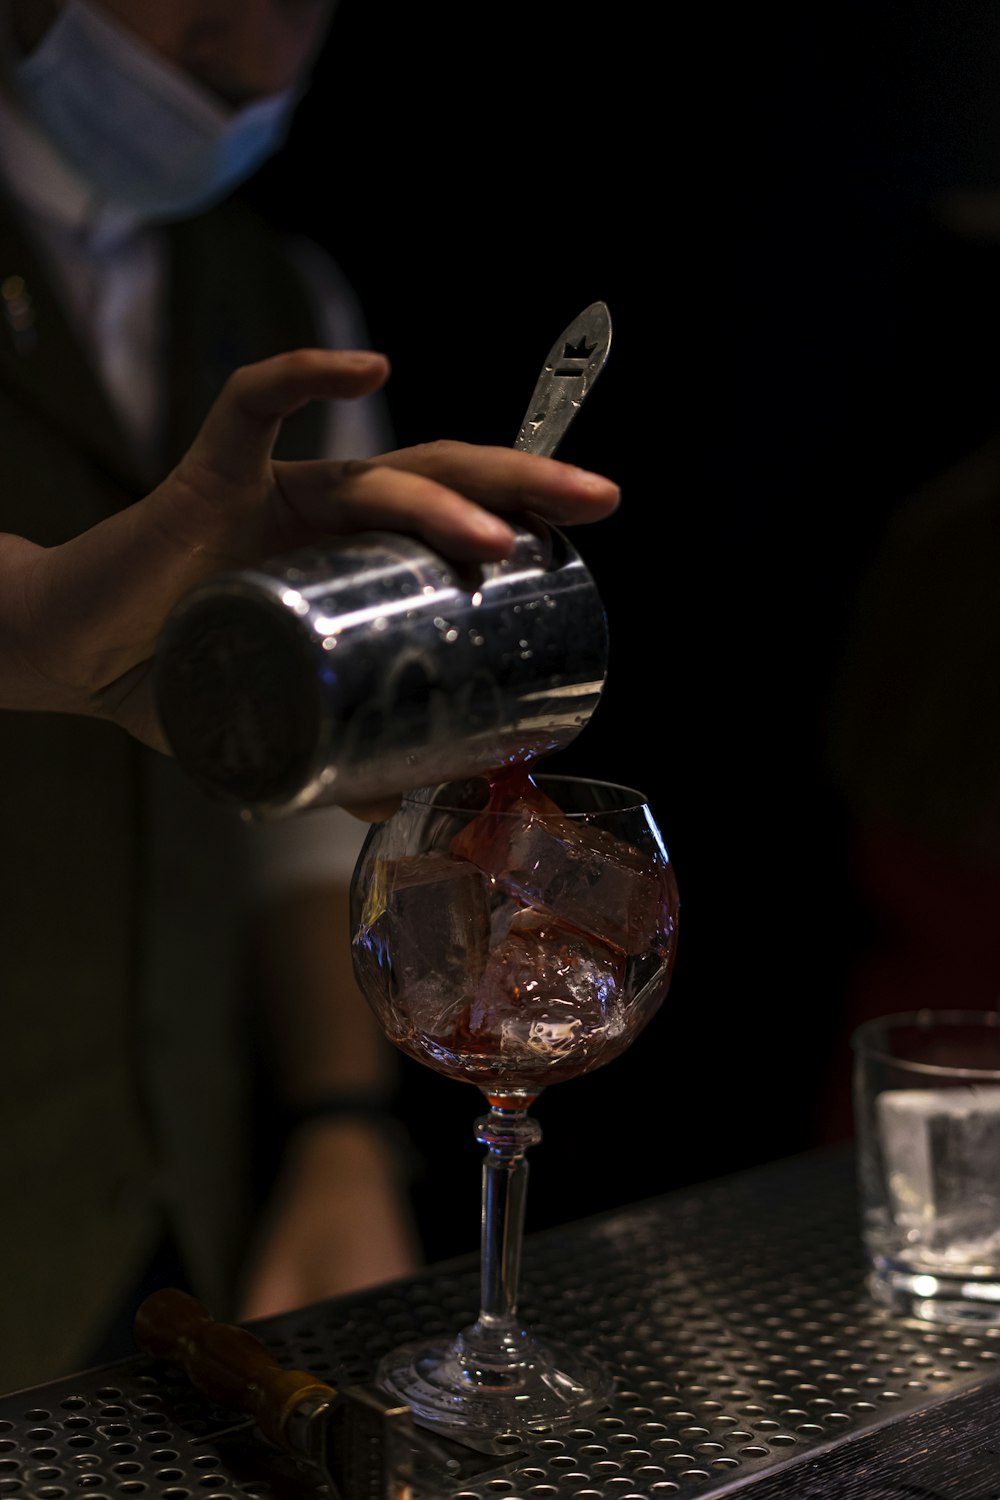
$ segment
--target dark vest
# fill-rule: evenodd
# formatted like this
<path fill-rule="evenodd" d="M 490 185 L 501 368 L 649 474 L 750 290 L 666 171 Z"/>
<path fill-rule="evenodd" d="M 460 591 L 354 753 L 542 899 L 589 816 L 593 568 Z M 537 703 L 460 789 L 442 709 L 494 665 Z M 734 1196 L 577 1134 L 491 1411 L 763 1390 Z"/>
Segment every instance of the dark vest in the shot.
<path fill-rule="evenodd" d="M 0 1390 L 19 1389 L 77 1368 L 116 1302 L 128 1290 L 167 1219 L 188 1255 L 200 1293 L 221 1316 L 232 1315 L 226 1292 L 246 1230 L 244 1185 L 245 1025 L 240 1014 L 241 826 L 228 810 L 211 806 L 183 780 L 170 761 L 145 750 L 114 727 L 72 716 L 0 713 L 0 1004 L 3 1068 L 0 1105 Z M 49 546 L 72 536 L 145 493 L 186 448 L 227 375 L 239 365 L 319 340 L 314 307 L 275 235 L 236 202 L 168 232 L 170 267 L 166 325 L 169 394 L 157 475 L 143 474 L 34 251 L 5 204 L 0 207 L 0 447 L 0 527 Z M 317 456 L 321 411 L 312 405 L 285 423 L 279 442 L 280 457 Z"/>

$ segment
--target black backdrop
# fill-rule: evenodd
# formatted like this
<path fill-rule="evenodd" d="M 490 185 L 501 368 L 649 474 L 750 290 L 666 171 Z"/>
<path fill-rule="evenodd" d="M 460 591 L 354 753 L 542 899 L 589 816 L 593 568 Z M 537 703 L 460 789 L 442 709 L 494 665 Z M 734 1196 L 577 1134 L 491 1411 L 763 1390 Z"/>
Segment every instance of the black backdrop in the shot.
<path fill-rule="evenodd" d="M 533 1153 L 528 1226 L 537 1228 L 803 1148 L 816 1138 L 815 1098 L 834 1043 L 843 977 L 866 928 L 844 857 L 843 818 L 824 761 L 824 706 L 847 603 L 881 521 L 910 485 L 991 426 L 995 407 L 991 352 L 993 250 L 955 264 L 928 227 L 927 206 L 942 187 L 995 184 L 1000 176 L 1000 35 L 986 0 L 877 0 L 862 6 L 715 5 L 657 14 L 646 7 L 397 5 L 341 0 L 328 45 L 288 146 L 253 187 L 273 214 L 331 248 L 361 294 L 375 344 L 393 359 L 389 397 L 400 444 L 443 435 L 499 444 L 513 441 L 543 358 L 563 325 L 595 298 L 607 301 L 615 330 L 609 362 L 559 455 L 616 477 L 624 491 L 617 516 L 573 535 L 608 605 L 612 665 L 596 718 L 552 769 L 586 772 L 640 786 L 652 800 L 676 865 L 682 900 L 680 947 L 671 995 L 632 1052 L 591 1077 L 557 1087 L 537 1103 L 546 1138 Z M 477 1093 L 406 1063 L 403 1109 L 426 1164 L 418 1200 L 434 1257 L 475 1244 L 478 1221 Z"/>

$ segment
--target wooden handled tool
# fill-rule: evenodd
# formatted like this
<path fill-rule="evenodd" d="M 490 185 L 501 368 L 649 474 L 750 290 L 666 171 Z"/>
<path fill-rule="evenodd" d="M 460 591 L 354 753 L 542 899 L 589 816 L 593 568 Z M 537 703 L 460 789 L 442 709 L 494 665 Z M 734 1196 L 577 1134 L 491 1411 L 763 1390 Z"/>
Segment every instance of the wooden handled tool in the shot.
<path fill-rule="evenodd" d="M 181 1367 L 195 1387 L 215 1403 L 250 1415 L 266 1438 L 295 1456 L 319 1466 L 335 1500 L 412 1500 L 409 1459 L 412 1430 L 409 1410 L 357 1385 L 336 1389 L 304 1371 L 283 1368 L 259 1340 L 244 1327 L 217 1322 L 195 1298 L 178 1289 L 166 1288 L 147 1297 L 137 1311 L 133 1328 L 137 1344 L 152 1357 Z"/>

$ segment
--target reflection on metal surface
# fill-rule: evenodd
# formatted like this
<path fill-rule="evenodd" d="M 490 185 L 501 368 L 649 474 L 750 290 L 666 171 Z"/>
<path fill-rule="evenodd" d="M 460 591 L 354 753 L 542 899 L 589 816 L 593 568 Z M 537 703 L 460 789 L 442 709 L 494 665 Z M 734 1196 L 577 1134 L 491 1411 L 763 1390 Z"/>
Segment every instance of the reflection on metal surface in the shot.
<path fill-rule="evenodd" d="M 900 1416 L 1000 1375 L 1000 1329 L 975 1333 L 901 1322 L 874 1306 L 865 1289 L 850 1161 L 822 1157 L 784 1163 L 527 1239 L 522 1310 L 535 1327 L 587 1347 L 614 1366 L 619 1384 L 609 1409 L 557 1437 L 540 1435 L 502 1461 L 447 1448 L 418 1458 L 414 1500 L 706 1500 Z M 0 1495 L 23 1500 L 115 1500 L 140 1493 L 161 1500 L 242 1500 L 246 1495 L 286 1500 L 323 1497 L 324 1490 L 307 1471 L 197 1394 L 177 1371 L 138 1358 L 0 1399 Z M 406 1338 L 447 1331 L 474 1312 L 479 1287 L 474 1256 L 372 1292 L 257 1323 L 254 1330 L 282 1362 L 336 1383 L 367 1381 L 381 1354 Z"/>

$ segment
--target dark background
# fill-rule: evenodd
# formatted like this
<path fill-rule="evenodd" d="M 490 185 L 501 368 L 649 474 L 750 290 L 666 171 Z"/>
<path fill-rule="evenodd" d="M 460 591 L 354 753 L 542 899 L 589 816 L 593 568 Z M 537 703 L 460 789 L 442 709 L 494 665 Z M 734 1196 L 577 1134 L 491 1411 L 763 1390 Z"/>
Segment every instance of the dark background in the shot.
<path fill-rule="evenodd" d="M 362 295 L 374 344 L 393 360 L 389 397 L 400 445 L 439 436 L 512 443 L 544 357 L 557 334 L 591 300 L 607 302 L 615 329 L 608 364 L 559 454 L 618 479 L 624 498 L 615 518 L 573 535 L 607 603 L 612 651 L 605 696 L 590 726 L 551 766 L 640 786 L 656 810 L 677 871 L 683 905 L 675 980 L 662 1010 L 630 1053 L 595 1075 L 552 1090 L 535 1108 L 546 1138 L 532 1154 L 528 1228 L 542 1227 L 804 1148 L 824 1134 L 815 1107 L 822 1079 L 845 1062 L 837 1032 L 844 979 L 869 930 L 844 851 L 845 817 L 826 765 L 827 691 L 854 588 L 885 519 L 912 487 L 993 430 L 1000 410 L 995 330 L 1000 258 L 993 240 L 955 234 L 940 210 L 952 190 L 1000 188 L 1000 18 L 986 0 L 754 7 L 708 5 L 660 15 L 636 6 L 381 7 L 368 0 L 341 0 L 328 46 L 288 147 L 254 185 L 270 212 L 329 247 Z M 477 1243 L 479 1094 L 405 1062 L 402 1109 L 425 1163 L 417 1194 L 434 1258 Z"/>

